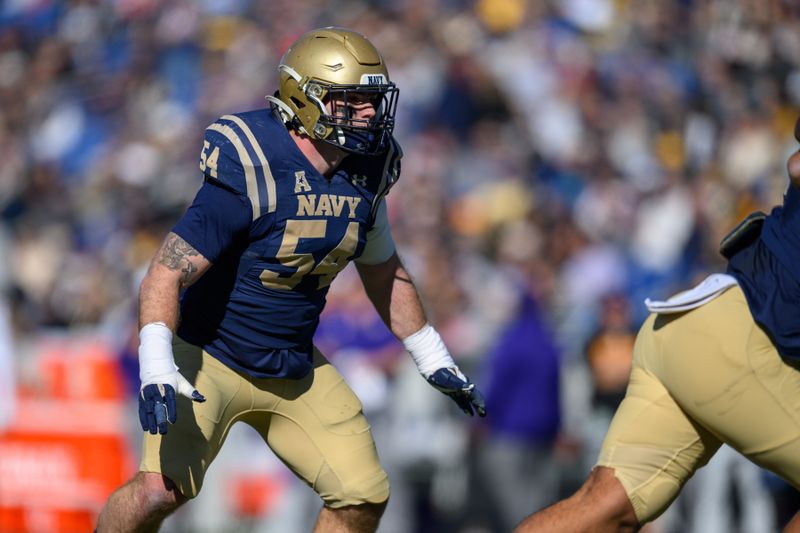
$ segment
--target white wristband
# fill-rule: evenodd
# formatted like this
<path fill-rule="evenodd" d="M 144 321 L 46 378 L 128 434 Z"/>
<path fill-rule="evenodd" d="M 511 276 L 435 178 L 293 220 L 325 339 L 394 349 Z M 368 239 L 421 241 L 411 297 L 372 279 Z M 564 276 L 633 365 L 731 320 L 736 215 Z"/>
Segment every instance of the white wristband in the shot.
<path fill-rule="evenodd" d="M 139 333 L 140 344 L 139 349 L 140 378 L 142 387 L 154 383 L 169 384 L 176 388 L 176 367 L 172 351 L 172 331 L 162 322 L 154 322 L 144 325 Z"/>
<path fill-rule="evenodd" d="M 441 368 L 457 367 L 448 351 L 441 337 L 438 333 L 430 324 L 426 324 L 422 329 L 407 337 L 402 341 L 405 348 L 411 355 L 420 373 L 427 378 L 437 370 Z"/>

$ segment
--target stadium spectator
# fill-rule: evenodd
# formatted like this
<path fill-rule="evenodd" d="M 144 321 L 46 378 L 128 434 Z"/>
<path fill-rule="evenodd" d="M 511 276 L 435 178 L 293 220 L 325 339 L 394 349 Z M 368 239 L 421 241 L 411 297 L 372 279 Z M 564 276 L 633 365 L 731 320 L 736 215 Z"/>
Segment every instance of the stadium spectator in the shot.
<path fill-rule="evenodd" d="M 510 531 L 532 508 L 540 508 L 551 503 L 560 486 L 559 462 L 555 456 L 554 449 L 561 427 L 560 354 L 540 307 L 529 290 L 522 286 L 518 308 L 508 323 L 500 332 L 496 344 L 487 355 L 486 401 L 488 411 L 493 414 L 485 422 L 485 428 L 476 444 L 479 464 L 479 482 L 488 504 L 485 513 L 497 515 L 499 531 Z"/>

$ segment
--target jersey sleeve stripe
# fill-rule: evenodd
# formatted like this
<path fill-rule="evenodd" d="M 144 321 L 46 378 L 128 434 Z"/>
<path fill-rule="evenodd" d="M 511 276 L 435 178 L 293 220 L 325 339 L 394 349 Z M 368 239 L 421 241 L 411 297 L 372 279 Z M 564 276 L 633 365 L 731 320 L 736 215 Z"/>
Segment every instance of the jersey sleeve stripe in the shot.
<path fill-rule="evenodd" d="M 224 115 L 222 119 L 228 120 L 236 124 L 246 136 L 249 141 L 254 152 L 258 158 L 262 168 L 265 182 L 267 189 L 267 212 L 272 214 L 276 209 L 276 187 L 274 178 L 265 155 L 255 136 L 249 126 L 241 119 L 233 115 Z"/>
<path fill-rule="evenodd" d="M 210 125 L 207 129 L 218 132 L 227 138 L 235 148 L 244 169 L 246 185 L 247 195 L 252 205 L 253 215 L 253 220 L 257 219 L 261 214 L 256 174 L 254 165 L 244 145 L 237 134 L 228 126 L 216 123 Z"/>

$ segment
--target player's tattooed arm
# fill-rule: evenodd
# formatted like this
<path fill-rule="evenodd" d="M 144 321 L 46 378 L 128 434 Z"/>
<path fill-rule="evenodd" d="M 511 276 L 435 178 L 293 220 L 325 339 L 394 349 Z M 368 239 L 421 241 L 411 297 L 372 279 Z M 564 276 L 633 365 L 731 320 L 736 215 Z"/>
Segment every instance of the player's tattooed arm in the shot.
<path fill-rule="evenodd" d="M 179 319 L 178 302 L 181 289 L 187 287 L 199 279 L 211 264 L 204 256 L 179 236 L 173 233 L 169 233 L 154 257 L 140 287 L 139 296 L 139 317 L 140 327 L 151 322 L 162 322 L 174 331 Z"/>
<path fill-rule="evenodd" d="M 208 265 L 208 261 L 195 249 L 181 237 L 174 233 L 169 233 L 155 257 L 154 261 L 164 266 L 171 271 L 180 272 L 179 280 L 181 288 L 187 287 L 197 280 Z"/>

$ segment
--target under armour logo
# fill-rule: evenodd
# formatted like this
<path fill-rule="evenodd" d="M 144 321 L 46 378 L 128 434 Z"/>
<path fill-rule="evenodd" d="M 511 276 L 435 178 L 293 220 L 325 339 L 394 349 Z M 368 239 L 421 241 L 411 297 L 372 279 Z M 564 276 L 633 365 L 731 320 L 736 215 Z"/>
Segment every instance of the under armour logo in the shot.
<path fill-rule="evenodd" d="M 367 176 L 363 175 L 354 174 L 351 178 L 351 181 L 354 186 L 365 187 L 367 183 Z"/>

